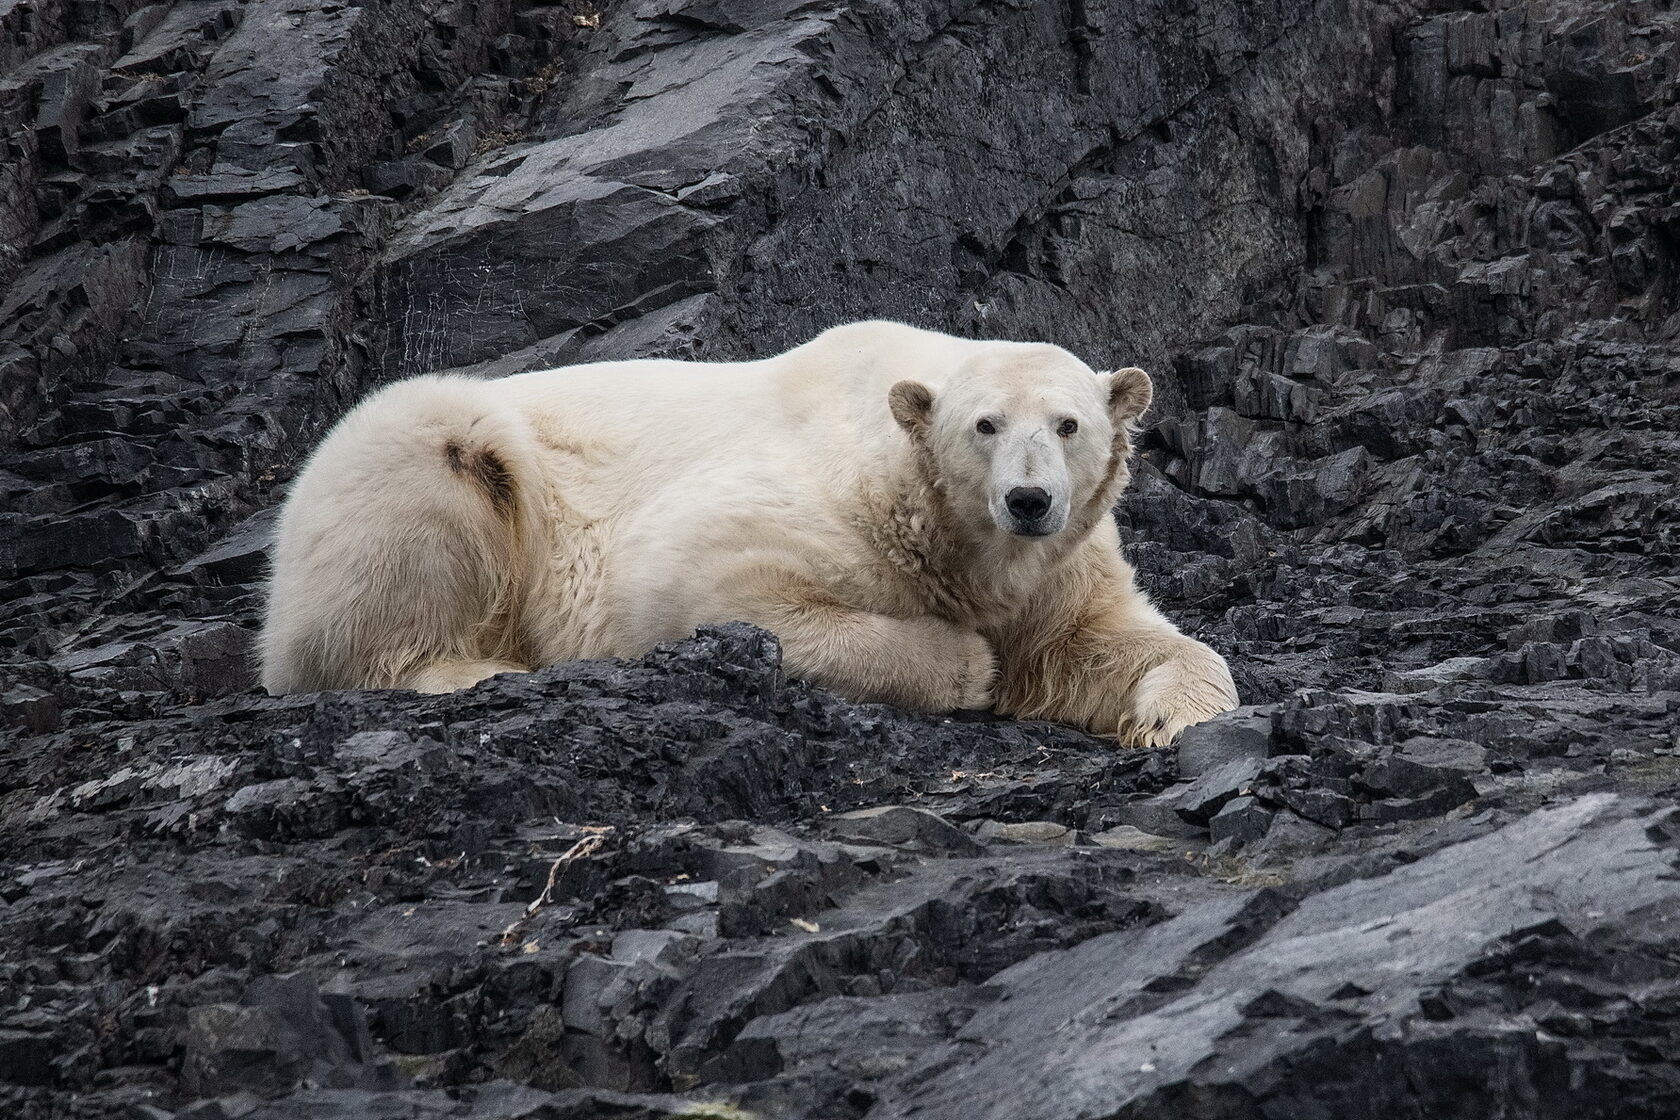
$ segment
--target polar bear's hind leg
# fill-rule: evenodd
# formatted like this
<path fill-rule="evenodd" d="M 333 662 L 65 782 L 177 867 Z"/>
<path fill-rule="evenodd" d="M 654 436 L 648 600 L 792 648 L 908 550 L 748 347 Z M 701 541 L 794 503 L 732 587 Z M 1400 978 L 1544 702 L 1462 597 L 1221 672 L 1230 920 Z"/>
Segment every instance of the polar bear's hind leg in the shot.
<path fill-rule="evenodd" d="M 492 676 L 504 673 L 529 671 L 530 666 L 507 661 L 477 660 L 473 661 L 436 661 L 415 670 L 404 683 L 415 691 L 430 693 L 443 693 L 468 688 Z"/>
<path fill-rule="evenodd" d="M 280 520 L 262 647 L 263 684 L 272 693 L 338 688 L 398 687 L 440 692 L 466 687 L 493 673 L 529 668 L 519 611 L 531 544 L 533 466 L 524 422 L 498 407 L 483 384 L 461 378 L 423 377 L 391 386 L 365 401 L 334 429 L 301 474 Z"/>

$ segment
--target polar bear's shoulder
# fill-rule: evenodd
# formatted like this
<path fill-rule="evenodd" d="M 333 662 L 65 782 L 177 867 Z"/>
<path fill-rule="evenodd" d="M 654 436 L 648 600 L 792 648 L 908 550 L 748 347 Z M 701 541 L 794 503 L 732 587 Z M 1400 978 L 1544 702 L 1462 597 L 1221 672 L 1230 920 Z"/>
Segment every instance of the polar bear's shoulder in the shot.
<path fill-rule="evenodd" d="M 980 344 L 945 333 L 888 320 L 868 320 L 830 328 L 784 356 L 796 364 L 827 363 L 833 361 L 857 363 L 858 359 L 873 359 L 871 363 L 901 358 L 907 362 L 923 357 L 942 356 L 954 362 Z"/>
<path fill-rule="evenodd" d="M 976 358 L 987 355 L 1042 358 L 1058 364 L 1077 360 L 1059 347 L 1039 342 L 971 339 L 888 320 L 870 320 L 834 327 L 781 356 L 784 370 L 797 374 L 862 377 L 870 381 L 912 376 L 938 390 L 938 383 Z"/>
<path fill-rule="evenodd" d="M 771 361 L 784 385 L 795 394 L 827 395 L 834 401 L 854 397 L 879 405 L 880 418 L 889 419 L 885 406 L 885 393 L 895 381 L 912 378 L 924 382 L 936 391 L 971 357 L 996 343 L 980 342 L 892 321 L 871 320 L 834 327 Z"/>

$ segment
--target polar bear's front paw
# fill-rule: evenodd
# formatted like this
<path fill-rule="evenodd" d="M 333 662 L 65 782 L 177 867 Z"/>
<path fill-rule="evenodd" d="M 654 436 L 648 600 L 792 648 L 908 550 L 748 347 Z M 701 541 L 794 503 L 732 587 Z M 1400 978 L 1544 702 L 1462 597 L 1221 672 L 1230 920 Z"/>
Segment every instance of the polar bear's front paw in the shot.
<path fill-rule="evenodd" d="M 1143 748 L 1171 744 L 1185 728 L 1236 708 L 1239 700 L 1227 666 L 1218 654 L 1197 642 L 1197 649 L 1167 660 L 1146 672 L 1135 687 L 1128 711 L 1120 719 L 1116 735 L 1123 746 Z"/>

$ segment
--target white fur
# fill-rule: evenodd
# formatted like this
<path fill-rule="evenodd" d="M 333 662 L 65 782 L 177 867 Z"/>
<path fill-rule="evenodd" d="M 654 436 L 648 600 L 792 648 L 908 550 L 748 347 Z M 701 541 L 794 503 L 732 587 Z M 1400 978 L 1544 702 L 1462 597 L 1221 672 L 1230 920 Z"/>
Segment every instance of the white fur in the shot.
<path fill-rule="evenodd" d="M 1221 657 L 1177 632 L 1135 589 L 1108 511 L 1125 480 L 1130 429 L 1150 398 L 1141 370 L 1100 375 L 1053 345 L 971 341 L 874 321 L 835 329 L 785 354 L 751 363 L 616 362 L 481 381 L 428 375 L 373 394 L 339 423 L 303 470 L 281 516 L 262 650 L 264 685 L 273 693 L 344 687 L 462 688 L 492 674 L 578 658 L 638 655 L 701 624 L 743 619 L 779 633 L 789 670 L 852 696 L 932 710 L 978 707 L 1065 720 L 1138 744 L 1168 742 L 1184 726 L 1235 706 L 1236 695 Z M 1053 509 L 1028 537 L 1006 508 L 1010 490 L 1024 485 L 1048 492 Z"/>

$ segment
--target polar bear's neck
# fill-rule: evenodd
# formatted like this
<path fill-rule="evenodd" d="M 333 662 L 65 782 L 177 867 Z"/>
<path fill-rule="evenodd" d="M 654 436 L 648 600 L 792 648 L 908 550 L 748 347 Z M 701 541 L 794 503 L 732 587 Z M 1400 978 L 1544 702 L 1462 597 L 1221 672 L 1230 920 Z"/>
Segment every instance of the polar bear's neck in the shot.
<path fill-rule="evenodd" d="M 1050 539 L 1025 538 L 1002 532 L 989 524 L 977 530 L 962 526 L 945 494 L 944 485 L 925 459 L 904 464 L 907 469 L 892 472 L 892 477 L 866 482 L 865 515 L 860 524 L 872 549 L 923 610 L 961 624 L 981 626 L 1002 622 L 1015 615 L 1045 580 L 1090 533 L 1090 525 L 1074 526 Z"/>
<path fill-rule="evenodd" d="M 897 576 L 921 609 L 962 624 L 981 626 L 1000 624 L 1017 615 L 1053 574 L 1074 555 L 1110 513 L 1130 476 L 1126 464 L 1131 449 L 1125 433 L 1119 433 L 1103 480 L 1082 505 L 1073 511 L 1068 527 L 1051 538 L 1026 538 L 998 530 L 994 525 L 965 526 L 955 512 L 931 454 L 919 446 L 907 449 L 903 458 L 888 465 L 883 475 L 865 481 L 864 516 L 859 526 L 880 562 Z"/>

